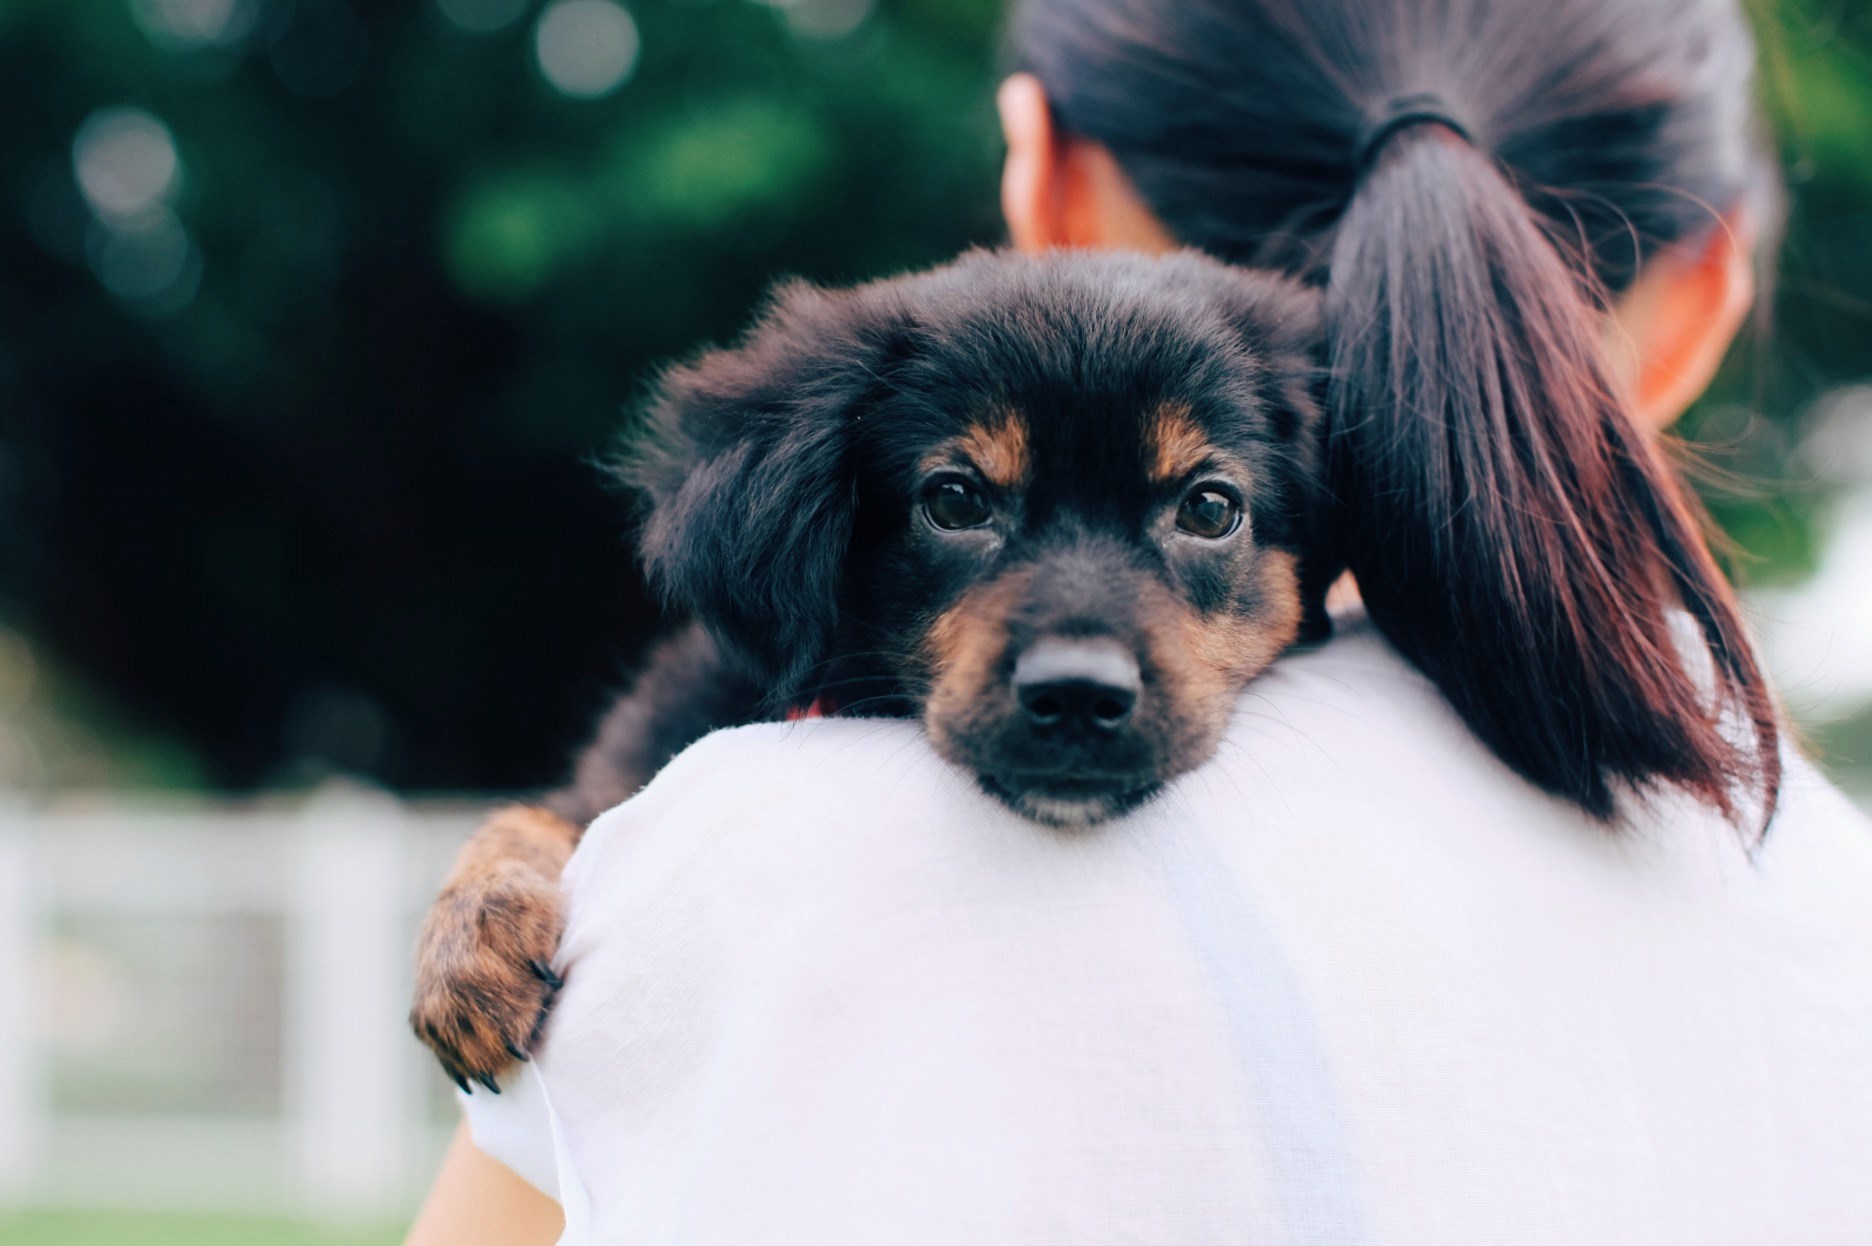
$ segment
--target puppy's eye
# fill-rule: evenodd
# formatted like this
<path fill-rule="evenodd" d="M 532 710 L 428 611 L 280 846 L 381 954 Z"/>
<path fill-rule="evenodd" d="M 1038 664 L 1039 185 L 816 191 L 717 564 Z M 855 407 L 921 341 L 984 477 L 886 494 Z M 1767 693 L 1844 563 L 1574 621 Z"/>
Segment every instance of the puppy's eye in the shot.
<path fill-rule="evenodd" d="M 992 519 L 992 511 L 980 489 L 970 481 L 959 477 L 947 477 L 932 482 L 924 491 L 923 509 L 930 522 L 940 530 L 956 531 L 982 527 Z"/>
<path fill-rule="evenodd" d="M 1241 504 L 1236 498 L 1215 488 L 1200 488 L 1191 492 L 1180 505 L 1176 520 L 1178 528 L 1189 534 L 1206 539 L 1220 539 L 1232 534 L 1240 525 L 1242 514 Z"/>

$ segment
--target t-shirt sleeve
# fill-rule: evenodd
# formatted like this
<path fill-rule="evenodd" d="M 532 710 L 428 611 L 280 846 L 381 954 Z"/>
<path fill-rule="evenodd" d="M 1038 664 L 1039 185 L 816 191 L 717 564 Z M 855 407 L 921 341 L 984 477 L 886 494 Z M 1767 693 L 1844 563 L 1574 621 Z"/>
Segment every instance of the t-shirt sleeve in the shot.
<path fill-rule="evenodd" d="M 611 1025 L 577 1023 L 585 1015 L 608 1016 L 614 996 L 632 993 L 639 972 L 648 974 L 678 1013 L 717 985 L 711 958 L 659 956 L 648 931 L 666 931 L 680 944 L 726 926 L 738 937 L 743 930 L 711 902 L 719 878 L 706 869 L 694 871 L 695 887 L 673 894 L 642 882 L 693 858 L 704 845 L 738 839 L 742 828 L 757 824 L 764 803 L 797 795 L 791 763 L 811 736 L 778 723 L 716 732 L 672 760 L 641 793 L 595 819 L 568 864 L 563 880 L 569 924 L 554 966 L 568 984 L 529 1062 L 503 1075 L 500 1094 L 457 1092 L 475 1146 L 565 1207 L 570 1221 L 585 1203 L 580 1181 L 566 1154 L 565 1122 L 555 1110 L 550 1088 L 581 1102 L 591 1097 L 592 1081 L 623 1082 L 633 1064 L 610 1039 Z M 748 784 L 751 771 L 767 771 L 774 782 Z M 566 1012 L 576 1014 L 571 1034 L 561 1035 Z M 723 784 L 722 775 L 735 775 L 740 782 Z"/>
<path fill-rule="evenodd" d="M 550 1112 L 540 1079 L 532 1066 L 524 1065 L 508 1073 L 501 1083 L 502 1093 L 497 1096 L 486 1093 L 458 1094 L 475 1146 L 554 1200 L 560 1201 L 560 1188 Z"/>

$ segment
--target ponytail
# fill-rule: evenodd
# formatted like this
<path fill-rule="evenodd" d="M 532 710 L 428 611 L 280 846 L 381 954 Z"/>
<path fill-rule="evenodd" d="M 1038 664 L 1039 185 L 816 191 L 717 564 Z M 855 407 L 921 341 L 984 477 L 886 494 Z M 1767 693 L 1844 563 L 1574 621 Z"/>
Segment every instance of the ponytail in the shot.
<path fill-rule="evenodd" d="M 1601 819 L 1613 818 L 1619 792 L 1679 787 L 1734 819 L 1772 818 L 1781 778 L 1776 709 L 1740 622 L 1737 602 L 1706 546 L 1696 505 L 1631 419 L 1601 351 L 1595 292 L 1577 275 L 1591 266 L 1567 262 L 1502 168 L 1446 125 L 1413 125 L 1385 135 L 1354 191 L 1333 238 L 1326 303 L 1331 336 L 1328 459 L 1342 550 L 1377 626 L 1433 681 L 1476 735 L 1523 777 Z"/>
<path fill-rule="evenodd" d="M 1328 452 L 1341 555 L 1356 573 L 1373 619 L 1507 764 L 1542 788 L 1609 820 L 1622 792 L 1680 788 L 1740 821 L 1772 817 L 1780 780 L 1777 715 L 1727 585 L 1708 552 L 1695 503 L 1630 419 L 1600 347 L 1605 305 L 1652 257 L 1709 227 L 1710 207 L 1773 200 L 1774 164 L 1752 121 L 1752 38 L 1739 1 L 1477 0 L 1013 0 L 1017 63 L 1039 76 L 1060 129 L 1106 145 L 1170 235 L 1233 262 L 1281 269 L 1325 282 L 1331 343 Z"/>

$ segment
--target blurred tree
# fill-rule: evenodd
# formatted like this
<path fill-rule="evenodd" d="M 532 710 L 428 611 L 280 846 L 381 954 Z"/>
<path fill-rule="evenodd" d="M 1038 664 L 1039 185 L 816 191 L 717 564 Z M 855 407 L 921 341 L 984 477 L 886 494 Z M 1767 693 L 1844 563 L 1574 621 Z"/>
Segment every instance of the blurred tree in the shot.
<path fill-rule="evenodd" d="M 428 0 L 355 7 L 340 0 L 51 0 L 0 7 L 0 189 L 9 221 L 0 298 L 0 495 L 7 553 L 0 580 L 5 615 L 139 720 L 195 743 L 217 783 L 276 782 L 304 762 L 364 771 L 401 786 L 504 786 L 547 780 L 656 622 L 622 538 L 626 517 L 593 465 L 653 363 L 734 331 L 775 273 L 848 280 L 931 261 L 996 234 L 989 74 L 993 5 L 921 0 L 870 13 L 869 0 L 636 2 L 622 20 L 638 46 L 610 63 L 589 57 L 592 23 L 626 11 L 598 0 L 552 18 L 531 0 Z"/>
<path fill-rule="evenodd" d="M 732 333 L 776 274 L 852 280 L 930 262 L 996 236 L 992 79 L 996 0 L 6 0 L 0 12 L 0 615 L 142 729 L 191 743 L 210 782 L 240 787 L 338 766 L 405 787 L 504 787 L 547 781 L 657 623 L 624 542 L 624 510 L 593 466 L 654 363 Z M 1853 0 L 1780 0 L 1760 12 L 1771 54 L 1766 91 L 1788 152 L 1795 204 L 1776 327 L 1691 422 L 1737 471 L 1774 488 L 1717 502 L 1763 576 L 1797 573 L 1810 557 L 1807 498 L 1788 466 L 1798 416 L 1818 388 L 1872 370 L 1866 335 L 1872 299 L 1872 15 Z"/>

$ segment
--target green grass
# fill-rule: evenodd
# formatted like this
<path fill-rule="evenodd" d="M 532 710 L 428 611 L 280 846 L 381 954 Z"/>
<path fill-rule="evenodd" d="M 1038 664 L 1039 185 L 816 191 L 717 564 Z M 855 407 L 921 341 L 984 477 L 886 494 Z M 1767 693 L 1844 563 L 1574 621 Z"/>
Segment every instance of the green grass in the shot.
<path fill-rule="evenodd" d="M 123 1212 L 63 1211 L 0 1212 L 0 1242 L 7 1246 L 393 1246 L 401 1241 L 405 1225 L 370 1228 L 331 1226 L 296 1220 Z"/>

